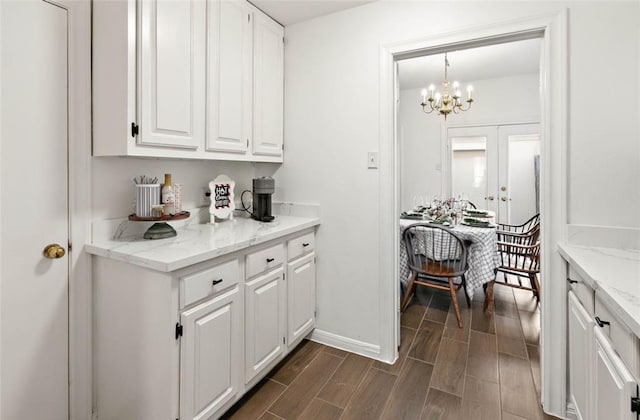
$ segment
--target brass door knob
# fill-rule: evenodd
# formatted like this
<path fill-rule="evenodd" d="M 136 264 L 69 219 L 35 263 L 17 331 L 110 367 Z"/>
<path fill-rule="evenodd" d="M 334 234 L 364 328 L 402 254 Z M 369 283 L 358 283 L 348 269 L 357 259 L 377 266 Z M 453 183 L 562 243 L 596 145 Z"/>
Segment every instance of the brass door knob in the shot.
<path fill-rule="evenodd" d="M 56 259 L 61 258 L 65 255 L 65 249 L 60 246 L 61 245 L 55 244 L 49 244 L 51 245 L 47 245 L 44 249 L 43 254 L 46 258 L 52 259 Z"/>

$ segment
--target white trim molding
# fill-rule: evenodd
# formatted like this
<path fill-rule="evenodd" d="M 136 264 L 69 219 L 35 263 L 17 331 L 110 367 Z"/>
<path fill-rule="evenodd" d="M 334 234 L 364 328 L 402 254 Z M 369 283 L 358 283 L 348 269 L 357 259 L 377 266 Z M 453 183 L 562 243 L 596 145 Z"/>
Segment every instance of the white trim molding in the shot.
<path fill-rule="evenodd" d="M 380 47 L 379 111 L 380 131 L 379 147 L 380 155 L 380 240 L 379 244 L 381 357 L 385 360 L 393 360 L 397 352 L 397 332 L 399 321 L 398 259 L 399 229 L 397 221 L 399 213 L 398 138 L 396 131 L 395 60 L 443 52 L 454 49 L 469 48 L 534 38 L 542 38 L 540 70 L 541 114 L 541 183 L 542 187 L 541 206 L 543 218 L 541 223 L 542 270 L 541 274 L 542 294 L 541 329 L 542 403 L 546 412 L 562 417 L 566 416 L 566 310 L 566 282 L 554 281 L 563 278 L 565 268 L 556 245 L 567 238 L 567 120 L 568 112 L 567 89 L 567 10 L 563 9 L 554 13 L 470 28 L 427 38 L 384 45 Z"/>
<path fill-rule="evenodd" d="M 380 346 L 360 341 L 315 328 L 308 338 L 313 341 L 343 350 L 378 360 L 381 360 L 380 355 L 381 355 Z"/>
<path fill-rule="evenodd" d="M 68 174 L 69 200 L 69 239 L 72 246 L 70 251 L 69 299 L 69 419 L 74 420 L 92 419 L 92 307 L 91 256 L 84 251 L 84 246 L 91 242 L 91 182 L 92 178 L 91 163 L 91 1 L 64 0 L 59 2 L 69 12 L 68 55 L 69 87 L 69 150 L 68 154 L 69 170 Z"/>

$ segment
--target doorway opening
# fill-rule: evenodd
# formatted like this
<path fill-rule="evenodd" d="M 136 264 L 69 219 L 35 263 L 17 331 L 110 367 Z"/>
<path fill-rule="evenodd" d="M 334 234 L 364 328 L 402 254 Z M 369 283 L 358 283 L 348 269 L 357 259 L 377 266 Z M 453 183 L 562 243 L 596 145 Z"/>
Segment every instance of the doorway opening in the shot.
<path fill-rule="evenodd" d="M 400 209 L 403 213 L 422 214 L 427 221 L 438 221 L 441 206 L 452 215 L 460 208 L 491 212 L 493 223 L 518 225 L 539 213 L 536 184 L 540 145 L 540 37 L 524 40 L 446 52 L 450 63 L 449 74 L 452 84 L 473 85 L 474 101 L 469 111 L 448 115 L 446 120 L 435 112 L 426 116 L 419 104 L 421 90 L 442 78 L 440 66 L 444 53 L 398 61 L 399 108 L 397 116 L 399 137 Z M 448 292 L 417 285 L 410 302 L 400 317 L 400 364 L 405 356 L 435 365 L 429 387 L 457 396 L 466 404 L 464 389 L 476 382 L 497 383 L 500 394 L 509 381 L 500 381 L 500 375 L 507 374 L 509 357 L 523 358 L 527 367 L 517 379 L 532 392 L 516 397 L 527 401 L 527 411 L 515 413 L 527 418 L 536 416 L 539 410 L 540 380 L 539 361 L 540 315 L 536 294 L 498 285 L 506 280 L 508 284 L 517 284 L 517 279 L 493 271 L 501 264 L 495 242 L 499 236 L 490 228 L 465 226 L 470 214 L 463 211 L 463 219 L 452 218 L 450 231 L 471 243 L 468 248 L 466 288 L 474 287 L 472 304 L 467 307 L 464 290 L 458 290 L 456 300 Z M 477 286 L 496 280 L 494 297 Z M 486 341 L 487 357 L 477 357 L 477 344 Z M 400 244 L 400 265 L 404 262 L 409 251 Z M 411 223 L 425 221 L 400 219 L 401 230 Z M 509 398 L 503 398 L 500 410 L 509 411 Z M 458 366 L 454 375 L 443 367 L 451 364 Z M 491 264 L 489 270 L 478 270 L 475 265 Z M 458 312 L 463 327 L 457 326 Z M 407 208 L 405 203 L 413 203 L 414 207 Z M 504 104 L 511 108 L 505 113 Z M 444 358 L 443 354 L 458 355 Z M 493 301 L 484 306 L 485 299 Z"/>
<path fill-rule="evenodd" d="M 380 63 L 380 134 L 380 217 L 384 222 L 380 228 L 381 315 L 382 351 L 391 360 L 398 359 L 397 347 L 400 343 L 400 313 L 399 302 L 401 290 L 398 284 L 400 227 L 398 221 L 404 205 L 399 205 L 405 185 L 401 183 L 401 128 L 397 118 L 399 92 L 398 62 L 410 58 L 537 38 L 541 38 L 540 71 L 540 121 L 540 192 L 540 211 L 546 216 L 540 227 L 543 268 L 541 278 L 563 277 L 562 259 L 552 245 L 566 238 L 566 171 L 563 161 L 566 151 L 567 116 L 566 91 L 562 89 L 551 89 L 551 86 L 564 86 L 566 82 L 566 24 L 567 14 L 565 10 L 548 15 L 481 27 L 416 41 L 392 44 L 381 48 Z M 566 305 L 561 286 L 551 283 L 542 285 L 542 300 L 545 304 L 540 316 L 542 326 L 541 347 L 541 399 L 546 412 L 564 416 L 566 412 L 566 362 L 563 357 L 552 357 L 566 353 L 566 325 L 552 321 L 566 318 Z M 441 125 L 441 135 L 446 136 L 446 127 Z M 443 170 L 434 165 L 424 170 Z M 495 121 L 496 126 L 503 121 Z"/>

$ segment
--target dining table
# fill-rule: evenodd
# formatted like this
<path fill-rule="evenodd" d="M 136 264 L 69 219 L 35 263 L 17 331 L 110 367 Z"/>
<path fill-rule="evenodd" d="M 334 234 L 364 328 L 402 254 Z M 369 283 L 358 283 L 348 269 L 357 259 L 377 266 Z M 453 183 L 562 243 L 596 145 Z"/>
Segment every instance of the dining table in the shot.
<path fill-rule="evenodd" d="M 487 227 L 479 227 L 467 225 L 461 223 L 446 227 L 467 243 L 467 255 L 468 269 L 465 274 L 466 290 L 469 298 L 473 299 L 474 293 L 479 288 L 495 280 L 495 271 L 499 265 L 499 257 L 497 251 L 497 235 L 495 225 L 491 224 Z M 400 229 L 399 275 L 402 291 L 406 290 L 411 276 L 411 271 L 408 265 L 407 251 L 401 236 L 407 227 L 419 223 L 428 223 L 427 221 L 408 219 L 399 219 Z"/>

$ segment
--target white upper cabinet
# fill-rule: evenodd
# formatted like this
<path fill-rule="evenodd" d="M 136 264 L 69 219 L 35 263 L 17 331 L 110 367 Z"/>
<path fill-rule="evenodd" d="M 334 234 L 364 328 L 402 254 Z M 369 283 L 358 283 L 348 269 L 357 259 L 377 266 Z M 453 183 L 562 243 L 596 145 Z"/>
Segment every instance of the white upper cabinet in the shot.
<path fill-rule="evenodd" d="M 140 57 L 139 86 L 140 108 L 138 113 L 140 117 L 140 144 L 191 148 L 195 149 L 203 144 L 205 131 L 205 41 L 206 25 L 205 4 L 198 0 L 145 0 L 140 3 Z"/>
<path fill-rule="evenodd" d="M 93 153 L 97 156 L 115 155 L 274 162 L 282 162 L 283 120 L 283 27 L 244 0 L 129 0 L 93 2 Z"/>
<path fill-rule="evenodd" d="M 207 100 L 208 104 L 207 115 L 207 150 L 227 152 L 246 153 L 250 144 L 252 111 L 251 107 L 252 89 L 251 79 L 252 65 L 252 14 L 246 2 L 241 0 L 222 1 L 218 0 L 208 0 L 207 5 L 208 22 L 207 35 Z"/>
<path fill-rule="evenodd" d="M 254 128 L 253 154 L 260 155 L 282 156 L 283 138 L 283 105 L 284 77 L 283 63 L 284 57 L 284 28 L 265 15 L 255 13 L 253 43 L 254 41 L 253 86 L 254 90 L 253 94 Z"/>

